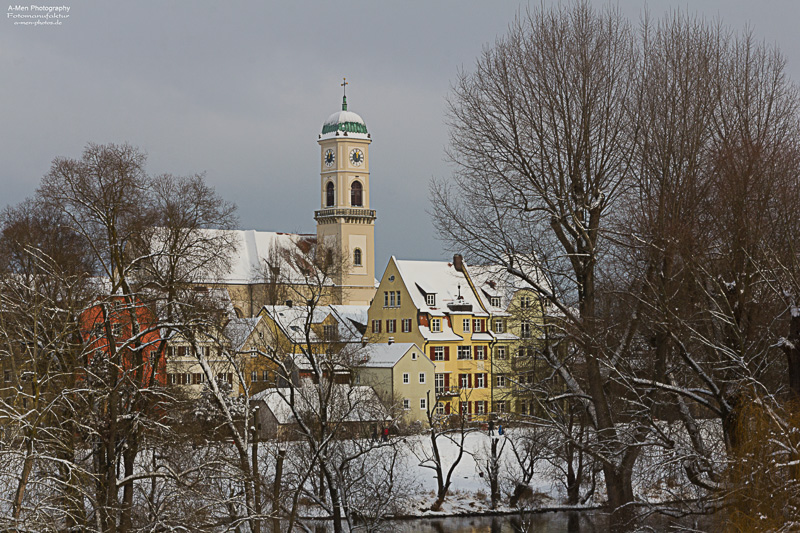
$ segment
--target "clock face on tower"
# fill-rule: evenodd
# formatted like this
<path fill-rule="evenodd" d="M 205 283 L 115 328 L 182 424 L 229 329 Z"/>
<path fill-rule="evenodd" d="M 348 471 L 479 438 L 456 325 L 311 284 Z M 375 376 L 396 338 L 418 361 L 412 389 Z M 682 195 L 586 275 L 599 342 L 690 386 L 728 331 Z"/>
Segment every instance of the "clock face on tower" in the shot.
<path fill-rule="evenodd" d="M 335 154 L 333 149 L 327 149 L 324 155 L 324 162 L 326 167 L 332 167 L 335 162 Z"/>
<path fill-rule="evenodd" d="M 352 165 L 356 166 L 360 166 L 364 161 L 364 155 L 361 149 L 355 148 L 350 151 L 350 161 Z"/>

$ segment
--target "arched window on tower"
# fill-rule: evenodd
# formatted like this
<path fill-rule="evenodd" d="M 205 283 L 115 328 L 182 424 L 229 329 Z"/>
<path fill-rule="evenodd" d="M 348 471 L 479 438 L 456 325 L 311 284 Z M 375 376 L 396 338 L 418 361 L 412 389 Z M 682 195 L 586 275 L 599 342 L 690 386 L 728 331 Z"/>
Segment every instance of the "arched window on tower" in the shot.
<path fill-rule="evenodd" d="M 362 207 L 363 205 L 362 184 L 358 181 L 354 181 L 351 186 L 351 206 L 358 207 Z"/>
<path fill-rule="evenodd" d="M 354 266 L 362 266 L 362 252 L 360 248 L 355 248 L 353 256 L 353 260 Z"/>
<path fill-rule="evenodd" d="M 333 207 L 335 204 L 335 190 L 333 182 L 328 182 L 326 189 L 326 207 Z"/>

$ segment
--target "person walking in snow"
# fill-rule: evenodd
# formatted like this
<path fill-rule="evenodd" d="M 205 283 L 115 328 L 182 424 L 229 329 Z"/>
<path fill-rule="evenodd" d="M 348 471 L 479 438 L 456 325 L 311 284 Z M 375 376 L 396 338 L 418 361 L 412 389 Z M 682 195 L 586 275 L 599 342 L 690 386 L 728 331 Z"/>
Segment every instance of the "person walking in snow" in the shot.
<path fill-rule="evenodd" d="M 488 423 L 488 432 L 489 436 L 493 436 L 494 434 L 494 424 L 493 420 L 490 419 Z"/>
<path fill-rule="evenodd" d="M 504 431 L 502 425 L 499 425 L 498 428 L 498 434 L 499 436 L 503 436 L 504 435 Z"/>
<path fill-rule="evenodd" d="M 389 430 L 388 426 L 386 427 L 384 427 L 382 431 L 382 439 L 384 442 L 388 442 Z"/>

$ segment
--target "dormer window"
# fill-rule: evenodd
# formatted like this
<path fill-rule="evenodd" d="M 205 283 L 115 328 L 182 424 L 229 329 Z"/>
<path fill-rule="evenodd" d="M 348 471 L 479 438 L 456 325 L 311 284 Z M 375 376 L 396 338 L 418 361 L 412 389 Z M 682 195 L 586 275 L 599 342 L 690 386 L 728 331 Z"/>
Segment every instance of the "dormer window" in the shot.
<path fill-rule="evenodd" d="M 494 307 L 501 307 L 501 298 L 499 297 L 490 297 L 490 305 Z"/>
<path fill-rule="evenodd" d="M 426 302 L 427 306 L 432 307 L 436 306 L 436 297 L 435 293 L 429 293 L 431 294 L 426 294 Z"/>
<path fill-rule="evenodd" d="M 436 333 L 441 332 L 441 319 L 437 318 L 433 318 L 432 320 L 431 318 L 431 324 L 430 331 Z"/>

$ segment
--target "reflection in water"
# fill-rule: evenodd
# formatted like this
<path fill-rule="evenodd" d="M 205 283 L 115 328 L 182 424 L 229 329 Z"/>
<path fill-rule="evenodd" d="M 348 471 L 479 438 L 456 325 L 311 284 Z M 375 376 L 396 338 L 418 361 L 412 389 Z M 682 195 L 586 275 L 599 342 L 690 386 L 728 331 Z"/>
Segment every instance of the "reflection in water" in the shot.
<path fill-rule="evenodd" d="M 598 511 L 584 511 L 582 512 L 562 512 L 532 513 L 521 515 L 466 517 L 451 517 L 399 520 L 386 521 L 387 530 L 399 533 L 603 533 L 608 531 L 608 515 Z M 652 515 L 638 523 L 649 531 L 664 531 L 679 523 L 696 531 L 706 531 L 710 523 L 710 518 L 672 519 L 662 516 Z M 332 523 L 324 522 L 315 532 L 332 531 Z"/>
<path fill-rule="evenodd" d="M 605 515 L 595 512 L 554 512 L 537 514 L 496 516 L 492 517 L 452 517 L 432 519 L 421 519 L 398 521 L 392 522 L 391 530 L 403 533 L 599 533 L 607 529 L 607 521 Z"/>

